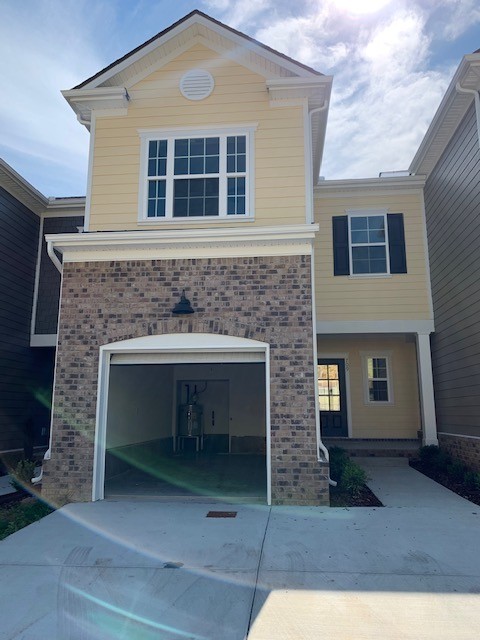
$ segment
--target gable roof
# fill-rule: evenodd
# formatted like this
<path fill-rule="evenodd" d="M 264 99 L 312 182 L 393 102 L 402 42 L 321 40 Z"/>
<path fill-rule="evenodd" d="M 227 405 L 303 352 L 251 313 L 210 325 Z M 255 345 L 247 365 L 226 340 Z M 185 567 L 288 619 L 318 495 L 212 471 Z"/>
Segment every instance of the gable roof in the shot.
<path fill-rule="evenodd" d="M 409 168 L 410 173 L 417 174 L 429 175 L 435 167 L 470 107 L 474 98 L 472 91 L 480 91 L 480 49 L 474 53 L 464 56 L 438 108 L 414 158 Z M 461 92 L 465 89 L 469 92 Z"/>
<path fill-rule="evenodd" d="M 76 114 L 79 121 L 89 129 L 92 111 L 99 109 L 104 113 L 109 110 L 126 115 L 130 98 L 128 89 L 197 43 L 203 44 L 219 54 L 237 63 L 264 77 L 271 102 L 286 104 L 291 100 L 307 99 L 312 135 L 312 159 L 313 181 L 317 180 L 323 151 L 332 81 L 332 77 L 323 74 L 303 64 L 212 18 L 201 11 L 195 10 L 174 24 L 74 88 L 62 93 Z"/>
<path fill-rule="evenodd" d="M 284 67 L 284 75 L 299 75 L 324 76 L 320 72 L 283 54 L 245 34 L 234 29 L 198 10 L 194 10 L 176 22 L 78 85 L 72 89 L 91 88 L 100 86 L 125 85 L 126 83 L 111 81 L 121 72 L 130 67 L 146 56 L 151 53 L 182 32 L 193 26 L 207 27 L 221 35 L 240 41 L 245 49 L 262 56 L 266 56 L 277 63 L 278 67 Z"/>

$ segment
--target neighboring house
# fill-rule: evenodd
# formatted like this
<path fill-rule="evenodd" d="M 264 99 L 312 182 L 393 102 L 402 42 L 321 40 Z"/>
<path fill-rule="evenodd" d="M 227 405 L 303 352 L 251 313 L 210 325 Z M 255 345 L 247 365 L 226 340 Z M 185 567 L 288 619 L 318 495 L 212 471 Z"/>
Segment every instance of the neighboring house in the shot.
<path fill-rule="evenodd" d="M 328 452 L 322 439 L 374 453 L 381 449 L 405 453 L 413 446 L 436 443 L 429 335 L 433 327 L 423 208 L 423 180 L 408 176 L 318 183 L 332 79 L 196 11 L 63 95 L 91 134 L 84 232 L 79 234 L 47 233 L 46 240 L 56 267 L 63 272 L 50 458 L 44 465 L 43 491 L 47 499 L 102 500 L 113 478 L 134 458 L 139 466 L 152 464 L 152 457 L 193 445 L 204 453 L 224 453 L 244 462 L 244 481 L 249 480 L 248 453 L 263 457 L 261 474 L 268 503 L 328 504 Z"/>
<path fill-rule="evenodd" d="M 440 446 L 480 471 L 480 325 L 479 321 L 480 301 L 480 148 L 480 51 L 464 57 L 455 74 L 410 167 L 410 172 L 426 176 L 425 201 L 432 287 L 436 329 L 432 339 L 432 347 L 436 406 Z"/>
<path fill-rule="evenodd" d="M 38 192 L 7 164 L 0 159 L 0 455 L 22 450 L 26 444 L 45 449 L 48 443 L 57 324 L 60 278 L 47 255 L 42 237 L 44 232 L 76 231 L 72 224 L 83 224 L 84 198 L 72 207 L 72 199 L 48 199 Z M 72 218 L 72 210 L 76 217 Z"/>

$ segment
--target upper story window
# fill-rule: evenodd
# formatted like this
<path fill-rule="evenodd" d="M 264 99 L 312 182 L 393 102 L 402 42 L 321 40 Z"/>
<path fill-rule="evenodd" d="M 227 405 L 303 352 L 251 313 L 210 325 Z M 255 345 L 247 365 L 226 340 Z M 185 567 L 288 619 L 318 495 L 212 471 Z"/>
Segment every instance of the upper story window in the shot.
<path fill-rule="evenodd" d="M 359 211 L 349 211 L 348 215 L 332 217 L 333 233 L 334 275 L 366 276 L 376 276 L 407 273 L 404 221 L 403 213 L 394 213 L 390 214 L 385 211 L 363 210 Z"/>
<path fill-rule="evenodd" d="M 240 131 L 232 130 L 192 136 L 184 132 L 169 133 L 151 132 L 142 133 L 142 162 L 140 182 L 140 220 L 155 222 L 168 219 L 243 218 L 253 216 L 252 176 L 253 129 Z"/>
<path fill-rule="evenodd" d="M 385 274 L 389 273 L 387 246 L 387 234 L 386 215 L 352 215 L 349 216 L 349 238 L 351 270 L 351 274 Z"/>

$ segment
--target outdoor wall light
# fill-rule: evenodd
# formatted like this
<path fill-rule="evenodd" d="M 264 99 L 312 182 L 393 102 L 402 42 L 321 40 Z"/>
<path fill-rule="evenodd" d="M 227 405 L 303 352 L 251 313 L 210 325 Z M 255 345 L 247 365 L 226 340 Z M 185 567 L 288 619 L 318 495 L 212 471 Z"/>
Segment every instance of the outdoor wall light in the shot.
<path fill-rule="evenodd" d="M 194 310 L 191 305 L 189 300 L 185 297 L 185 290 L 183 290 L 180 300 L 175 306 L 172 310 L 172 313 L 178 315 L 193 314 Z"/>

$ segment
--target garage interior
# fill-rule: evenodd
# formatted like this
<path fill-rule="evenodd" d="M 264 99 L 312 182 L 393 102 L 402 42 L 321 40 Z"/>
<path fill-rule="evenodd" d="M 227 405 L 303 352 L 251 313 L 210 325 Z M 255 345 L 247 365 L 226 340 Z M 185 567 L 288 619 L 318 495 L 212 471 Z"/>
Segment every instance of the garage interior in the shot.
<path fill-rule="evenodd" d="M 105 498 L 164 498 L 206 496 L 210 498 L 243 499 L 266 502 L 266 415 L 265 364 L 258 362 L 208 363 L 138 363 L 138 359 L 126 356 L 113 356 L 110 368 L 106 441 L 105 478 Z"/>

